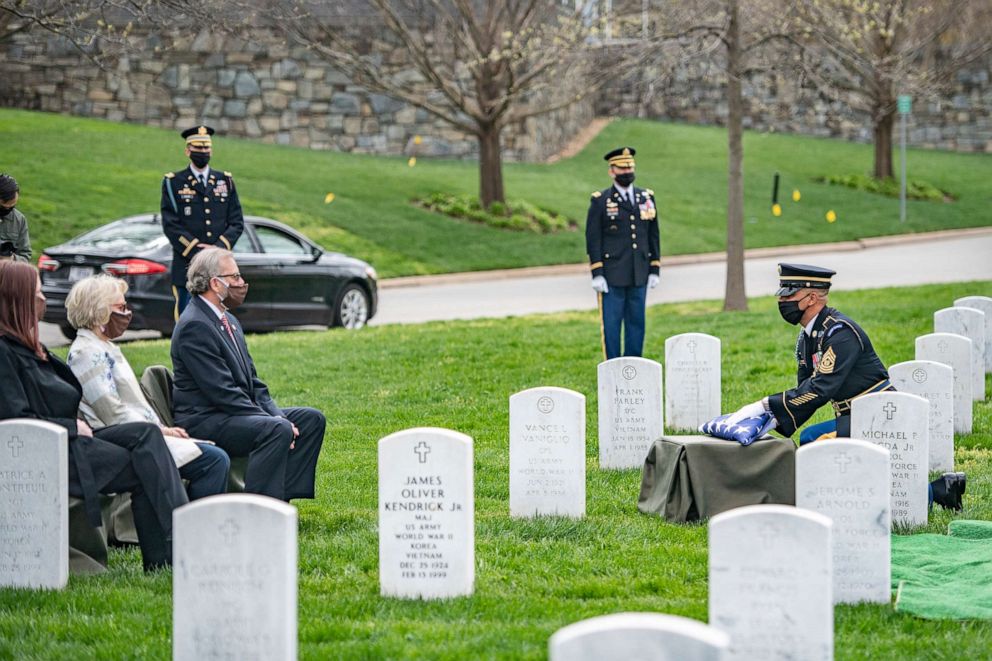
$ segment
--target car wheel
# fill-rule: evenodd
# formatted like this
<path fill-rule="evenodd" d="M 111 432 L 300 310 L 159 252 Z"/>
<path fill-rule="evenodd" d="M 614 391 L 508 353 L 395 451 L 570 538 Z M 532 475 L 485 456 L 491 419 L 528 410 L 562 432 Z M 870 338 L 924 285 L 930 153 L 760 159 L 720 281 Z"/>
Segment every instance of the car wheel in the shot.
<path fill-rule="evenodd" d="M 364 327 L 368 319 L 369 307 L 368 297 L 362 287 L 354 283 L 349 283 L 343 290 L 336 308 L 334 321 L 336 325 L 355 330 Z"/>
<path fill-rule="evenodd" d="M 77 331 L 72 325 L 67 323 L 59 324 L 59 327 L 64 336 L 71 341 L 75 340 L 77 335 Z"/>

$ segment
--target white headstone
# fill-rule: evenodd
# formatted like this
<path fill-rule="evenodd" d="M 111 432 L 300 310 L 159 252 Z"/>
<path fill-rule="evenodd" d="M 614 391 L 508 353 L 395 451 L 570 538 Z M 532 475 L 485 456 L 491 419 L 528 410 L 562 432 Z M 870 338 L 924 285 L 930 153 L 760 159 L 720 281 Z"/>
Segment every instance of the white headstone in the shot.
<path fill-rule="evenodd" d="M 909 393 L 888 391 L 870 394 L 854 399 L 851 404 L 851 438 L 866 440 L 887 449 L 890 453 L 891 501 L 892 523 L 911 526 L 926 524 L 928 515 L 929 417 L 930 404 L 926 399 Z"/>
<path fill-rule="evenodd" d="M 955 433 L 968 434 L 972 432 L 973 410 L 971 364 L 971 340 L 959 335 L 947 333 L 934 333 L 915 338 L 915 360 L 925 360 L 937 362 L 950 366 L 953 371 L 953 396 L 954 404 L 953 421 Z"/>
<path fill-rule="evenodd" d="M 68 577 L 68 440 L 65 428 L 50 423 L 24 419 L 0 421 L 0 587 L 13 587 L 59 589 L 66 587 Z"/>
<path fill-rule="evenodd" d="M 930 402 L 929 429 L 929 471 L 954 471 L 954 416 L 953 369 L 945 364 L 932 361 L 915 360 L 898 363 L 889 367 L 890 381 L 897 391 L 906 392 L 924 397 Z"/>
<path fill-rule="evenodd" d="M 629 612 L 594 617 L 563 627 L 553 634 L 549 641 L 549 661 L 723 661 L 730 641 L 726 634 L 698 621 L 679 616 L 656 613 L 639 613 Z"/>
<path fill-rule="evenodd" d="M 297 659 L 297 512 L 295 507 L 278 500 L 256 494 L 225 494 L 197 500 L 173 512 L 173 660 L 178 661 L 244 659 L 291 661 Z"/>
<path fill-rule="evenodd" d="M 523 391 L 510 396 L 510 516 L 560 515 L 582 518 L 585 514 L 586 422 L 585 396 L 572 390 L 554 387 L 541 387 Z"/>
<path fill-rule="evenodd" d="M 992 297 L 984 296 L 969 296 L 954 300 L 954 306 L 966 307 L 976 309 L 982 311 L 985 315 L 985 328 L 984 332 L 985 342 L 985 364 L 984 369 L 985 373 L 992 373 Z"/>
<path fill-rule="evenodd" d="M 973 401 L 985 401 L 985 314 L 977 309 L 965 307 L 951 307 L 936 311 L 934 315 L 934 331 L 938 333 L 943 332 L 956 334 L 969 338 L 972 342 L 971 352 L 972 396 Z"/>
<path fill-rule="evenodd" d="M 796 453 L 796 506 L 824 515 L 833 521 L 833 603 L 852 603 L 865 602 L 889 603 L 891 592 L 890 541 L 891 522 L 889 453 L 885 448 L 860 440 L 838 438 L 804 445 Z"/>
<path fill-rule="evenodd" d="M 471 595 L 474 588 L 474 510 L 473 443 L 469 436 L 451 430 L 436 428 L 414 428 L 395 433 L 380 439 L 378 449 L 379 495 L 379 559 L 380 589 L 383 596 L 430 599 Z"/>
<path fill-rule="evenodd" d="M 721 415 L 721 341 L 716 337 L 700 333 L 685 333 L 668 338 L 665 342 L 665 420 L 668 431 L 687 430 L 695 433 L 699 426 Z"/>
<path fill-rule="evenodd" d="M 821 514 L 783 505 L 752 505 L 717 514 L 709 522 L 709 624 L 730 636 L 729 660 L 738 661 L 797 658 L 829 661 L 833 656 L 832 545 L 831 520 Z"/>
<path fill-rule="evenodd" d="M 599 454 L 601 468 L 641 468 L 651 444 L 663 434 L 662 396 L 662 366 L 657 362 L 642 358 L 624 357 L 606 361 L 598 364 L 598 406 Z"/>

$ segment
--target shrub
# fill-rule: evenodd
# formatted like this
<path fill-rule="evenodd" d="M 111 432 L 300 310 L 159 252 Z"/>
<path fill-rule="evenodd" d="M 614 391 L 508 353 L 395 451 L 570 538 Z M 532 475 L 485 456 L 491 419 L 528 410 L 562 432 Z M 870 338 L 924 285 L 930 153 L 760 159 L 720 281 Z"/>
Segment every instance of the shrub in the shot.
<path fill-rule="evenodd" d="M 457 218 L 462 218 L 496 228 L 517 231 L 529 231 L 537 233 L 550 233 L 577 229 L 578 223 L 568 217 L 546 209 L 541 208 L 526 201 L 494 202 L 487 211 L 482 207 L 477 197 L 459 196 L 445 193 L 435 192 L 413 201 L 414 205 Z"/>
<path fill-rule="evenodd" d="M 898 198 L 900 194 L 900 182 L 893 178 L 877 179 L 868 175 L 850 174 L 848 175 L 829 175 L 817 178 L 814 181 L 831 185 L 838 185 L 863 191 Z M 949 202 L 955 199 L 951 194 L 928 183 L 916 180 L 907 181 L 907 198 L 911 199 L 931 201 L 945 201 Z"/>

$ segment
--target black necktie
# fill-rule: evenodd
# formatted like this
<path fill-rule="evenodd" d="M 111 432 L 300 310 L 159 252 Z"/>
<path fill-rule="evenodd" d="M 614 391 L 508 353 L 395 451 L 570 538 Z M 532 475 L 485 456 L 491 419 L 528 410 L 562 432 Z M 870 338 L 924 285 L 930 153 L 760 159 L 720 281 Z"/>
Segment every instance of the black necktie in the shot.
<path fill-rule="evenodd" d="M 202 174 L 198 174 L 197 177 L 200 184 L 205 188 L 206 186 L 205 176 Z"/>

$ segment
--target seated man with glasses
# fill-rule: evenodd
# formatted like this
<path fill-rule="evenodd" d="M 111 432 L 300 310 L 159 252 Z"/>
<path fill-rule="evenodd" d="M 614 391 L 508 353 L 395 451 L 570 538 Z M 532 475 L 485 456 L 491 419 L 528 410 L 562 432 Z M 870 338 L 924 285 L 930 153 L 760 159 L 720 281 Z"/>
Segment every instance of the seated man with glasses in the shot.
<path fill-rule="evenodd" d="M 229 310 L 237 308 L 244 300 L 248 287 L 231 252 L 220 248 L 211 248 L 199 252 L 190 263 L 187 275 L 187 288 L 192 298 L 175 327 L 171 347 L 174 376 L 173 402 L 175 422 L 195 437 L 211 439 L 233 457 L 249 457 L 245 480 L 245 491 L 285 500 L 314 497 L 315 472 L 326 424 L 324 414 L 313 408 L 279 408 L 270 395 L 267 387 L 258 377 L 239 322 Z"/>

